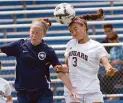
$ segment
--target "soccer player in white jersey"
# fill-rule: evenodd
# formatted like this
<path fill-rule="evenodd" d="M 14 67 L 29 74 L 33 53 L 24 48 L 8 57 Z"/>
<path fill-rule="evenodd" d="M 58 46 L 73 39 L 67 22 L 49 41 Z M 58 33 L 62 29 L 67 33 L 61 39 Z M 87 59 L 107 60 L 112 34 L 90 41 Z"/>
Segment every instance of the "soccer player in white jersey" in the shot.
<path fill-rule="evenodd" d="M 0 103 L 13 103 L 13 101 L 12 101 L 12 96 L 11 96 L 11 88 L 9 82 L 6 80 L 0 77 Z M 1 62 L 0 62 L 0 70 L 1 70 Z M 7 98 L 5 99 L 5 98 Z M 6 100 L 6 99 L 8 99 Z"/>
<path fill-rule="evenodd" d="M 69 30 L 73 38 L 67 43 L 66 52 L 65 51 L 66 63 L 69 67 L 69 71 L 68 75 L 70 80 L 71 80 L 72 86 L 76 89 L 77 93 L 80 97 L 80 99 L 75 99 L 69 95 L 69 91 L 65 88 L 64 92 L 65 96 L 66 103 L 103 103 L 103 96 L 100 90 L 100 85 L 99 80 L 97 76 L 100 62 L 102 62 L 104 66 L 107 73 L 107 75 L 112 76 L 117 72 L 110 64 L 108 60 L 109 55 L 105 49 L 103 45 L 102 45 L 98 42 L 89 38 L 87 34 L 87 23 L 85 19 L 78 17 L 76 17 L 69 26 Z"/>

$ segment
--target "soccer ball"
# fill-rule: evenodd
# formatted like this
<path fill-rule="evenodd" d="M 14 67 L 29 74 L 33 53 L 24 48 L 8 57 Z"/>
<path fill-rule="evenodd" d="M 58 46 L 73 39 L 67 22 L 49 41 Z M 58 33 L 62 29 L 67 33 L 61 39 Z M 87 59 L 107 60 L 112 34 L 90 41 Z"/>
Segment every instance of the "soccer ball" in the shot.
<path fill-rule="evenodd" d="M 67 3 L 60 3 L 62 4 L 58 4 L 55 8 L 54 13 L 55 18 L 58 23 L 65 24 L 70 24 L 72 20 L 75 16 L 75 10 L 73 6 Z"/>

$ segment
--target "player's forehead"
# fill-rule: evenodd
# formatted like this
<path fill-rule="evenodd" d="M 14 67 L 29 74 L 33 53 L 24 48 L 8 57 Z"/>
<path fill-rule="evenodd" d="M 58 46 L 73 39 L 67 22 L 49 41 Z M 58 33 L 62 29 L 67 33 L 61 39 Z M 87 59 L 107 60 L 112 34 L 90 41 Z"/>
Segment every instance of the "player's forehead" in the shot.
<path fill-rule="evenodd" d="M 82 24 L 78 23 L 73 23 L 69 26 L 69 30 L 72 29 L 80 27 L 83 27 L 84 24 L 80 23 Z"/>
<path fill-rule="evenodd" d="M 108 27 L 103 29 L 105 30 L 103 31 L 110 31 L 108 30 L 112 31 L 112 28 Z"/>
<path fill-rule="evenodd" d="M 40 26 L 36 25 L 31 25 L 30 31 L 31 30 L 36 31 L 40 31 L 44 29 Z"/>

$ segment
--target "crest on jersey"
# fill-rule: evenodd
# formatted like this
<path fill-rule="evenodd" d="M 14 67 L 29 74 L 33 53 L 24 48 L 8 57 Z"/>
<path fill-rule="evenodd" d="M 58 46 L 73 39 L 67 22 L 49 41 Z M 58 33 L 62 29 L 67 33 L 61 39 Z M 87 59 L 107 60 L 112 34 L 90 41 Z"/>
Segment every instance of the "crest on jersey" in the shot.
<path fill-rule="evenodd" d="M 46 53 L 44 52 L 39 52 L 38 55 L 39 60 L 44 60 L 46 57 Z"/>

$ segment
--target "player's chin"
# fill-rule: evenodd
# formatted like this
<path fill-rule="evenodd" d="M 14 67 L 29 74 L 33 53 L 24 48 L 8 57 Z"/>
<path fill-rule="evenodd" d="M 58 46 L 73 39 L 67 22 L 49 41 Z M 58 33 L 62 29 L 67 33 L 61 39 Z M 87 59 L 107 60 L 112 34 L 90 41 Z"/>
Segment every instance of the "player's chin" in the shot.
<path fill-rule="evenodd" d="M 77 37 L 73 37 L 78 41 L 80 41 L 81 40 L 79 36 L 75 36 Z"/>
<path fill-rule="evenodd" d="M 36 46 L 37 45 L 41 43 L 41 42 L 35 39 L 32 39 L 31 43 Z"/>

